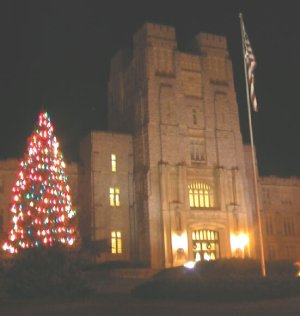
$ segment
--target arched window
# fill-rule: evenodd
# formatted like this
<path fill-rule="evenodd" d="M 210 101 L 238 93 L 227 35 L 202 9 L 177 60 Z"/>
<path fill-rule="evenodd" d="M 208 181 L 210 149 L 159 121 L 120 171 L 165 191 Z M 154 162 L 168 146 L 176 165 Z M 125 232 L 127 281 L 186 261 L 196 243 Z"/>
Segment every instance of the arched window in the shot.
<path fill-rule="evenodd" d="M 211 186 L 205 183 L 199 182 L 195 182 L 197 183 L 193 183 L 188 186 L 189 192 L 189 203 L 191 208 L 211 208 L 215 207 L 214 194 L 214 193 Z"/>

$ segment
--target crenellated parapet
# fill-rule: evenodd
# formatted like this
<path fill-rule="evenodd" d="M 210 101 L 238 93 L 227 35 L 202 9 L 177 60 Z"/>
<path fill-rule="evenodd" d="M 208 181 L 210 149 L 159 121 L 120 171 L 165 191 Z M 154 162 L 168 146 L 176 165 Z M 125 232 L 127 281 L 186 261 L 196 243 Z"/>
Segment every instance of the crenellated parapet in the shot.
<path fill-rule="evenodd" d="M 197 40 L 199 44 L 199 47 L 203 49 L 206 48 L 213 48 L 218 49 L 227 50 L 227 41 L 225 37 L 223 36 L 212 34 L 200 32 L 196 37 Z"/>
<path fill-rule="evenodd" d="M 150 23 L 145 23 L 142 28 L 141 28 L 134 34 L 133 39 L 134 47 L 143 46 L 155 46 L 157 45 L 167 47 L 173 49 L 177 47 L 175 28 L 170 26 L 154 24 Z"/>
<path fill-rule="evenodd" d="M 229 54 L 227 48 L 227 41 L 225 37 L 217 35 L 206 33 L 199 33 L 195 38 L 195 42 L 198 50 L 201 56 L 205 57 L 206 64 L 206 68 L 209 73 L 210 80 L 216 83 L 227 83 L 229 76 L 227 65 L 228 67 Z"/>

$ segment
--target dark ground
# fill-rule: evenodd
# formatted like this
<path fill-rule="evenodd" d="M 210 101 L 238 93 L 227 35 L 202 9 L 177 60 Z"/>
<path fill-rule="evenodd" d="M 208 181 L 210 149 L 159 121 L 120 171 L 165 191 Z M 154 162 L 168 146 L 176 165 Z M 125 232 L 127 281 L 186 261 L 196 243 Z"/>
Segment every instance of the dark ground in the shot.
<path fill-rule="evenodd" d="M 129 295 L 131 288 L 142 281 L 135 279 L 106 279 L 101 281 L 97 289 L 99 293 L 97 297 L 86 300 L 82 299 L 70 301 L 44 301 L 24 302 L 20 301 L 0 306 L 0 316 L 69 316 L 111 315 L 116 316 L 120 315 L 141 316 L 148 316 L 152 315 L 159 316 L 166 316 L 170 315 L 175 316 L 205 315 L 210 316 L 296 316 L 300 316 L 300 297 L 294 298 L 274 300 L 267 300 L 254 302 L 220 303 L 202 303 L 183 301 L 143 300 L 135 299 Z"/>
<path fill-rule="evenodd" d="M 8 306 L 0 309 L 1 316 L 65 316 L 114 315 L 149 316 L 147 315 L 164 316 L 168 315 L 177 316 L 203 315 L 216 316 L 271 316 L 300 316 L 300 298 L 293 298 L 281 300 L 271 300 L 255 302 L 223 303 L 206 303 L 186 302 L 164 301 L 145 301 L 137 300 L 126 294 L 110 294 L 101 296 L 96 299 L 77 302 L 53 303 L 41 303 L 37 302 L 31 305 L 23 304 Z"/>

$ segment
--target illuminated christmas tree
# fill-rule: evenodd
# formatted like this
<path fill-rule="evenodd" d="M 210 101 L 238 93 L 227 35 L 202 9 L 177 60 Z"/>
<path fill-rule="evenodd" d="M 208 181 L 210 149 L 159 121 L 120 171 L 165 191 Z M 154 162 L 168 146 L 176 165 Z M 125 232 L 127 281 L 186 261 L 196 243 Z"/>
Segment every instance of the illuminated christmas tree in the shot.
<path fill-rule="evenodd" d="M 53 127 L 49 116 L 46 112 L 42 112 L 39 116 L 36 128 L 28 140 L 28 147 L 24 159 L 19 163 L 18 178 L 12 190 L 11 212 L 12 220 L 12 227 L 9 233 L 8 241 L 3 245 L 3 249 L 11 253 L 17 253 L 21 249 L 45 246 L 52 246 L 57 243 L 61 243 L 67 246 L 73 246 L 76 239 L 77 234 L 75 230 L 74 223 L 76 212 L 72 206 L 70 190 L 65 172 L 65 165 L 62 154 L 58 148 L 59 144 L 53 132 Z"/>

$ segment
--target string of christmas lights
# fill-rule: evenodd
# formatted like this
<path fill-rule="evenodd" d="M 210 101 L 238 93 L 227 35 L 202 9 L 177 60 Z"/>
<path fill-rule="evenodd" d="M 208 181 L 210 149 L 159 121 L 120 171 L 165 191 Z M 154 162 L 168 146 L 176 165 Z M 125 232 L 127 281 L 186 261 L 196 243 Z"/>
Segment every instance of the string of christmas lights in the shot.
<path fill-rule="evenodd" d="M 42 246 L 51 246 L 57 242 L 70 246 L 74 245 L 76 239 L 77 233 L 73 224 L 76 212 L 72 205 L 70 189 L 65 171 L 66 166 L 63 160 L 63 156 L 59 149 L 59 144 L 53 132 L 53 127 L 47 112 L 41 112 L 38 118 L 37 127 L 29 138 L 27 151 L 24 158 L 19 165 L 18 178 L 12 190 L 12 203 L 10 208 L 12 219 L 12 227 L 9 234 L 8 241 L 4 243 L 2 248 L 10 253 L 18 253 L 20 249 L 30 248 Z"/>

